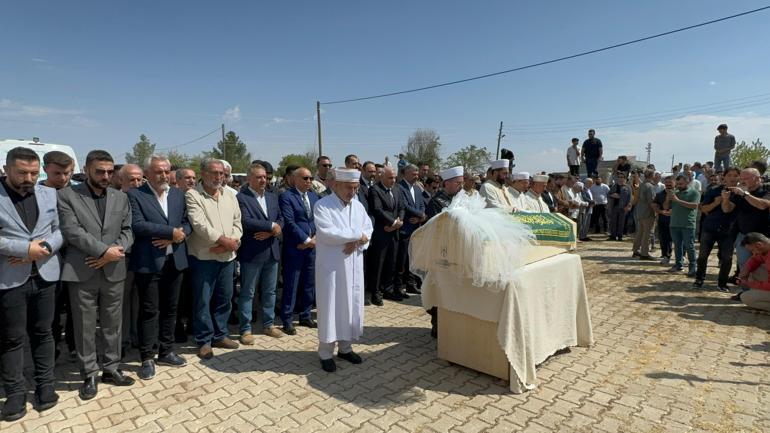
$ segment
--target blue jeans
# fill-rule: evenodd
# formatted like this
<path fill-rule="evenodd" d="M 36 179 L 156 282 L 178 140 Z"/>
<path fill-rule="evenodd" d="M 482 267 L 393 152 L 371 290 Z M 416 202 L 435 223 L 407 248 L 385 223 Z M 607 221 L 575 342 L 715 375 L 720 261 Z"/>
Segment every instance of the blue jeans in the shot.
<path fill-rule="evenodd" d="M 745 238 L 745 234 L 738 233 L 735 240 L 735 247 L 736 255 L 738 262 L 738 268 L 742 269 L 747 261 L 752 257 L 752 253 L 743 246 L 741 244 L 742 240 Z"/>
<path fill-rule="evenodd" d="M 586 158 L 585 164 L 586 163 L 587 176 L 593 176 L 594 173 L 596 173 L 598 164 L 598 158 Z"/>
<path fill-rule="evenodd" d="M 670 227 L 671 237 L 673 242 L 675 255 L 675 265 L 679 267 L 683 267 L 684 253 L 687 253 L 689 270 L 694 271 L 696 270 L 696 254 L 694 245 L 695 233 L 695 229 L 687 227 Z"/>
<path fill-rule="evenodd" d="M 730 168 L 731 161 L 730 158 L 730 154 L 722 155 L 715 154 L 714 159 L 714 171 L 724 171 Z"/>
<path fill-rule="evenodd" d="M 240 262 L 241 268 L 241 285 L 238 300 L 239 327 L 241 334 L 251 331 L 251 326 L 253 303 L 257 283 L 260 290 L 260 302 L 262 310 L 262 324 L 264 329 L 274 324 L 276 295 L 276 287 L 278 271 L 278 262 L 271 257 L 266 260 L 259 260 L 252 262 Z"/>
<path fill-rule="evenodd" d="M 214 260 L 200 260 L 193 256 L 189 256 L 194 301 L 193 322 L 194 337 L 198 346 L 211 345 L 212 341 L 220 341 L 228 336 L 228 320 L 231 310 L 231 300 L 233 293 L 233 278 L 235 267 L 235 261 L 221 262 Z"/>

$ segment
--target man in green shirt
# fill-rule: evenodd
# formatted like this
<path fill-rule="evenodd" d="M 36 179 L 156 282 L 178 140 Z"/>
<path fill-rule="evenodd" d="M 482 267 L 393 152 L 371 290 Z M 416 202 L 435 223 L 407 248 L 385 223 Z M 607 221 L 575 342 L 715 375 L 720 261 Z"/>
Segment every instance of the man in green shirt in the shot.
<path fill-rule="evenodd" d="M 693 188 L 689 187 L 689 178 L 684 175 L 677 175 L 675 190 L 667 190 L 667 194 L 664 204 L 664 209 L 671 209 L 670 227 L 671 237 L 674 245 L 675 257 L 675 263 L 669 271 L 674 272 L 681 272 L 683 268 L 683 256 L 686 251 L 688 258 L 688 276 L 693 278 L 696 274 L 696 256 L 694 244 L 696 223 L 696 214 L 700 200 L 700 192 Z"/>

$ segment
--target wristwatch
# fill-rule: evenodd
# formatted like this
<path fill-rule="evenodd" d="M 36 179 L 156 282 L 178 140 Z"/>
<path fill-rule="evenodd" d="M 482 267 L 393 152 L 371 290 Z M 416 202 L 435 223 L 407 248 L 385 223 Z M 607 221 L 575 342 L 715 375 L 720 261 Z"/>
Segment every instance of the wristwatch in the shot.
<path fill-rule="evenodd" d="M 43 241 L 39 243 L 41 247 L 45 248 L 48 252 L 50 255 L 53 251 L 52 252 L 52 247 L 47 241 Z"/>

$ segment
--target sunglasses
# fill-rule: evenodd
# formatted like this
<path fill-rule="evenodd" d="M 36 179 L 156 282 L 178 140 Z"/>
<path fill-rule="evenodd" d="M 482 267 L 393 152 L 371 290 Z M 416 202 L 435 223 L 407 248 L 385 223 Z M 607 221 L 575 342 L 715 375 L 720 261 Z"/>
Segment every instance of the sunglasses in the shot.
<path fill-rule="evenodd" d="M 332 164 L 322 164 L 321 166 L 325 168 L 331 168 L 332 166 Z"/>
<path fill-rule="evenodd" d="M 308 176 L 304 176 L 306 177 L 302 177 L 301 179 L 307 181 L 312 179 L 312 177 Z"/>

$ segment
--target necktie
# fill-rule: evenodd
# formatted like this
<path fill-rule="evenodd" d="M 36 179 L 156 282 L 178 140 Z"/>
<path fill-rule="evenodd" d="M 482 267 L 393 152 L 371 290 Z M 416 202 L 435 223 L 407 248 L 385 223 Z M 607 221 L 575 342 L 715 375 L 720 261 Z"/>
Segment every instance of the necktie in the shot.
<path fill-rule="evenodd" d="M 302 194 L 302 200 L 306 215 L 308 219 L 311 217 L 311 210 L 308 197 L 306 192 Z"/>
<path fill-rule="evenodd" d="M 389 189 L 386 189 L 389 195 L 391 202 L 391 204 L 394 204 L 394 197 L 392 193 L 392 190 L 388 188 Z"/>

